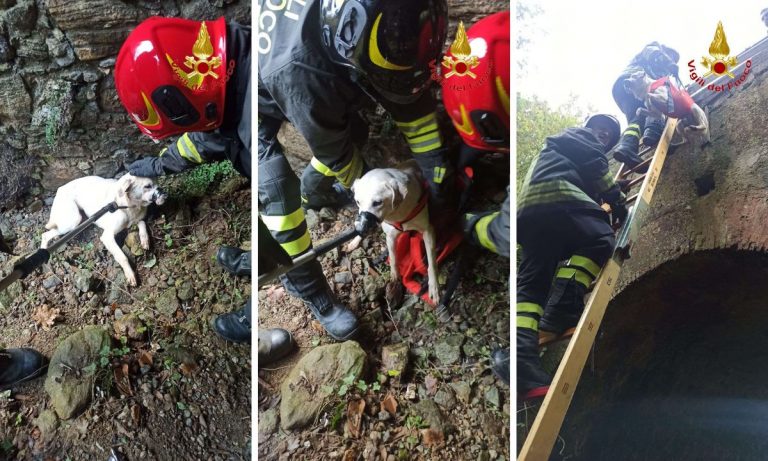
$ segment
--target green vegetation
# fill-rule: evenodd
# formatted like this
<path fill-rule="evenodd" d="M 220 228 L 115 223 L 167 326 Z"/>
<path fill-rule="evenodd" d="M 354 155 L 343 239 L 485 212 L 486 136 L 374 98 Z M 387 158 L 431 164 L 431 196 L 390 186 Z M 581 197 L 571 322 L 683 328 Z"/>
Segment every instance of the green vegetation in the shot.
<path fill-rule="evenodd" d="M 220 183 L 239 174 L 237 172 L 229 161 L 223 161 L 221 162 L 202 164 L 190 170 L 171 178 L 171 184 L 167 186 L 170 197 L 202 197 L 209 194 L 212 185 Z"/>
<path fill-rule="evenodd" d="M 516 179 L 518 192 L 531 164 L 537 157 L 544 145 L 546 137 L 554 135 L 566 128 L 579 125 L 582 120 L 581 113 L 571 105 L 567 105 L 557 110 L 553 110 L 543 101 L 534 96 L 529 98 L 517 94 L 517 155 L 516 160 L 517 174 Z"/>

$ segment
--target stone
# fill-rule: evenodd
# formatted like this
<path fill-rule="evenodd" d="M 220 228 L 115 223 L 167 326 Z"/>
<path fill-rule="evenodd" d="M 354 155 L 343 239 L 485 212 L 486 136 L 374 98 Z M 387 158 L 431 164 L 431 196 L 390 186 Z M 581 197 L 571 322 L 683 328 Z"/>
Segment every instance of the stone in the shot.
<path fill-rule="evenodd" d="M 450 428 L 445 417 L 435 402 L 427 399 L 428 400 L 423 400 L 413 405 L 410 410 L 410 412 L 422 418 L 423 421 L 432 429 L 445 433 Z"/>
<path fill-rule="evenodd" d="M 37 20 L 37 10 L 35 2 L 32 0 L 22 0 L 13 7 L 5 11 L 3 18 L 9 29 L 10 34 L 14 36 L 20 33 L 32 31 L 35 27 L 35 24 Z"/>
<path fill-rule="evenodd" d="M 396 382 L 400 382 L 400 381 L 407 371 L 409 363 L 409 352 L 410 348 L 408 344 L 404 342 L 396 344 L 383 346 L 382 351 L 382 372 L 387 375 L 393 377 Z"/>
<path fill-rule="evenodd" d="M 451 386 L 455 392 L 455 394 L 462 403 L 467 404 L 470 402 L 471 396 L 471 386 L 467 383 L 463 381 L 458 382 L 450 383 L 450 387 Z"/>
<path fill-rule="evenodd" d="M 173 316 L 180 307 L 180 303 L 177 294 L 176 288 L 169 288 L 163 291 L 156 301 L 156 309 L 161 313 L 167 316 Z"/>
<path fill-rule="evenodd" d="M 268 436 L 276 432 L 278 428 L 279 416 L 277 409 L 273 408 L 259 414 L 258 425 L 259 434 L 262 436 Z"/>
<path fill-rule="evenodd" d="M 0 63 L 4 63 L 9 62 L 13 60 L 15 56 L 15 51 L 8 41 L 4 36 L 0 35 Z"/>
<path fill-rule="evenodd" d="M 383 295 L 386 284 L 386 280 L 382 277 L 378 277 L 369 275 L 363 276 L 363 297 L 365 301 L 373 302 L 377 299 Z"/>
<path fill-rule="evenodd" d="M 177 289 L 177 295 L 179 299 L 183 302 L 192 300 L 195 295 L 195 290 L 190 280 L 186 280 L 181 283 Z"/>
<path fill-rule="evenodd" d="M 316 228 L 319 222 L 319 218 L 317 212 L 311 209 L 305 210 L 305 220 L 309 229 L 311 230 Z"/>
<path fill-rule="evenodd" d="M 100 159 L 94 161 L 93 166 L 93 175 L 102 177 L 107 178 L 113 178 L 118 172 L 120 168 L 120 162 L 114 159 Z"/>
<path fill-rule="evenodd" d="M 326 345 L 317 347 L 300 359 L 283 382 L 281 386 L 280 423 L 281 427 L 286 430 L 298 429 L 312 423 L 320 411 L 324 408 L 326 399 L 332 395 L 338 387 L 338 383 L 344 378 L 351 375 L 356 381 L 361 377 L 365 363 L 366 355 L 358 343 L 353 341 Z"/>
<path fill-rule="evenodd" d="M 129 295 L 125 292 L 127 285 L 125 276 L 122 270 L 119 270 L 116 275 L 113 281 L 110 285 L 106 300 L 106 304 L 125 304 L 131 302 L 132 300 Z"/>
<path fill-rule="evenodd" d="M 334 281 L 337 283 L 345 285 L 350 284 L 353 282 L 353 277 L 351 273 L 352 272 L 343 271 L 345 272 L 339 272 L 334 275 Z"/>
<path fill-rule="evenodd" d="M 52 275 L 48 277 L 42 282 L 43 287 L 46 289 L 52 289 L 61 284 L 61 281 L 58 276 L 54 275 Z"/>
<path fill-rule="evenodd" d="M 94 278 L 90 270 L 84 269 L 78 269 L 75 273 L 73 282 L 75 287 L 81 292 L 88 292 L 92 291 L 94 284 Z"/>
<path fill-rule="evenodd" d="M 337 216 L 336 212 L 331 208 L 327 207 L 323 207 L 319 212 L 319 216 L 320 220 L 333 221 L 335 221 Z"/>
<path fill-rule="evenodd" d="M 461 358 L 461 347 L 465 337 L 461 334 L 457 333 L 447 335 L 440 340 L 435 346 L 434 352 L 437 359 L 444 365 L 451 365 L 457 363 Z"/>
<path fill-rule="evenodd" d="M 38 427 L 40 431 L 41 439 L 45 442 L 51 441 L 59 424 L 59 420 L 54 410 L 48 409 L 42 411 L 37 418 L 33 421 L 33 425 Z"/>
<path fill-rule="evenodd" d="M 13 283 L 5 290 L 0 292 L 0 308 L 5 309 L 9 309 L 14 301 L 15 300 L 20 298 L 23 294 L 22 283 Z"/>
<path fill-rule="evenodd" d="M 111 339 L 109 335 L 103 328 L 96 326 L 88 326 L 66 338 L 58 345 L 51 358 L 45 383 L 45 389 L 50 397 L 52 407 L 60 419 L 69 419 L 75 416 L 85 409 L 90 402 L 96 378 L 100 357 L 99 352 L 105 347 L 111 347 Z M 79 378 L 75 372 L 71 371 L 67 367 L 79 371 Z"/>
<path fill-rule="evenodd" d="M 35 200 L 28 206 L 27 210 L 31 213 L 36 213 L 42 210 L 44 206 L 43 202 L 40 200 Z"/>
<path fill-rule="evenodd" d="M 500 408 L 500 396 L 499 391 L 497 387 L 492 385 L 487 388 L 484 394 L 484 398 L 488 404 L 497 409 Z"/>
<path fill-rule="evenodd" d="M 142 320 L 138 318 L 138 316 L 134 314 L 128 314 L 130 315 L 125 315 L 115 321 L 113 327 L 116 337 L 125 337 L 131 340 L 143 340 L 146 336 L 146 326 Z M 116 312 L 116 318 L 117 316 L 117 310 Z"/>
<path fill-rule="evenodd" d="M 0 77 L 0 120 L 4 123 L 11 123 L 23 121 L 29 121 L 29 116 L 32 112 L 31 108 L 32 100 L 21 77 L 17 74 L 11 74 Z"/>
<path fill-rule="evenodd" d="M 456 397 L 452 387 L 444 385 L 442 385 L 436 393 L 434 397 L 434 401 L 442 408 L 446 410 L 451 410 L 456 407 L 457 403 Z"/>

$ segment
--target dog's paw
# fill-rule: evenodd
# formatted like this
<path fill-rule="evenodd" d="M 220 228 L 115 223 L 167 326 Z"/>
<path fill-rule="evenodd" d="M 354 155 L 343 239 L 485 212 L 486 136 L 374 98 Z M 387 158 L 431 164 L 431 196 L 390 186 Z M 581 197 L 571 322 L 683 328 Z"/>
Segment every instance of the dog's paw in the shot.
<path fill-rule="evenodd" d="M 137 285 L 137 281 L 136 277 L 134 273 L 127 273 L 125 274 L 127 282 L 129 286 L 136 287 Z"/>
<path fill-rule="evenodd" d="M 440 300 L 440 298 L 439 287 L 437 283 L 433 284 L 434 283 L 430 283 L 429 286 L 429 295 L 432 300 L 435 304 L 439 304 Z"/>
<path fill-rule="evenodd" d="M 147 250 L 151 249 L 150 248 L 150 241 L 148 236 L 146 235 L 140 235 L 140 242 L 142 249 Z"/>

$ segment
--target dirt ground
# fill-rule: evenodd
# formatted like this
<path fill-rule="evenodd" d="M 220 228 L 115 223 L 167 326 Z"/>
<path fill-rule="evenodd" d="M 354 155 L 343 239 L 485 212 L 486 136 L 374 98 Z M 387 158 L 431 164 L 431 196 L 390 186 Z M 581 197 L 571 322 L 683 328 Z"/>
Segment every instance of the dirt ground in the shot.
<path fill-rule="evenodd" d="M 32 347 L 50 357 L 60 341 L 87 325 L 100 325 L 112 334 L 114 348 L 104 356 L 94 384 L 90 406 L 73 419 L 44 424 L 36 418 L 51 406 L 42 377 L 0 395 L 0 459 L 49 460 L 107 460 L 113 447 L 127 460 L 232 460 L 251 459 L 251 372 L 250 347 L 225 342 L 214 334 L 209 325 L 218 314 L 241 308 L 250 292 L 250 280 L 236 278 L 223 271 L 214 260 L 219 244 L 250 246 L 251 224 L 251 192 L 244 179 L 231 175 L 219 182 L 205 183 L 198 197 L 184 195 L 179 186 L 182 177 L 161 178 L 160 183 L 171 191 L 170 201 L 152 211 L 148 224 L 153 248 L 143 253 L 132 234 L 127 236 L 124 250 L 131 258 L 139 279 L 139 287 L 127 286 L 121 269 L 99 241 L 100 229 L 93 227 L 53 255 L 50 263 L 14 286 L 0 298 L 0 335 L 3 347 Z M 5 212 L 1 220 L 2 231 L 19 255 L 37 249 L 50 208 L 50 198 L 27 209 Z M 34 320 L 43 307 L 60 310 L 58 315 L 48 315 L 53 326 L 43 325 Z M 129 319 L 135 323 L 132 334 L 119 328 Z M 12 263 L 3 255 L 0 264 L 6 274 Z"/>
<path fill-rule="evenodd" d="M 280 385 L 297 362 L 315 347 L 333 342 L 302 302 L 286 293 L 280 283 L 261 286 L 258 291 L 260 328 L 282 327 L 291 331 L 299 346 L 298 351 L 282 361 L 259 370 L 259 460 L 303 459 L 310 460 L 329 459 L 358 460 L 452 459 L 509 460 L 510 389 L 489 370 L 491 350 L 509 346 L 509 260 L 479 249 L 467 257 L 475 263 L 464 273 L 453 304 L 453 316 L 447 323 L 438 320 L 432 307 L 411 295 L 406 295 L 401 306 L 389 306 L 382 290 L 371 293 L 389 281 L 389 268 L 383 257 L 386 252 L 384 233 L 377 232 L 352 251 L 334 250 L 320 260 L 338 298 L 353 310 L 362 321 L 362 332 L 357 338 L 367 355 L 367 366 L 362 379 L 367 383 L 380 383 L 363 391 L 359 389 L 327 402 L 316 423 L 299 431 L 284 431 L 273 421 L 280 408 Z M 510 175 L 497 172 L 508 172 L 508 161 L 496 159 L 482 164 L 478 173 L 487 179 L 475 192 L 470 209 L 499 209 Z M 308 213 L 313 242 L 331 238 L 352 226 L 355 210 L 348 208 L 338 211 L 327 209 Z M 381 362 L 382 346 L 403 342 L 409 344 L 410 370 L 399 380 L 386 375 Z M 413 410 L 416 403 L 432 400 L 438 405 L 447 427 L 441 439 L 435 440 Z M 343 428 L 347 421 L 344 410 L 348 401 L 363 398 L 366 403 L 359 437 L 344 436 Z M 460 358 L 455 361 L 443 357 L 446 343 L 460 338 Z M 390 418 L 380 413 L 381 401 L 393 396 L 399 406 Z M 453 265 L 451 260 L 440 268 L 442 285 Z"/>

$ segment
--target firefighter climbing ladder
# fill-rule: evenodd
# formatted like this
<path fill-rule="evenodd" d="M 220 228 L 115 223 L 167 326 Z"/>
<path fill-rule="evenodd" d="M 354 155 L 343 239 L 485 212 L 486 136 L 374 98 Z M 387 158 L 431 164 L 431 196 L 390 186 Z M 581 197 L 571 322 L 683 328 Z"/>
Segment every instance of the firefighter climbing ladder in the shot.
<path fill-rule="evenodd" d="M 543 461 L 548 459 L 570 404 L 616 283 L 624 260 L 628 258 L 631 245 L 637 238 L 640 229 L 650 210 L 650 203 L 664 164 L 669 146 L 677 124 L 677 119 L 669 118 L 653 156 L 632 169 L 625 169 L 623 164 L 617 174 L 617 179 L 624 179 L 629 181 L 625 191 L 642 182 L 639 192 L 627 198 L 627 205 L 634 204 L 617 238 L 617 246 L 612 257 L 604 266 L 587 301 L 584 312 L 570 341 L 547 394 L 532 425 L 518 458 L 519 461 Z M 648 167 L 648 172 L 640 175 L 637 170 Z M 641 157 L 654 149 L 648 148 L 641 152 Z M 633 179 L 629 179 L 632 174 L 638 175 Z"/>

